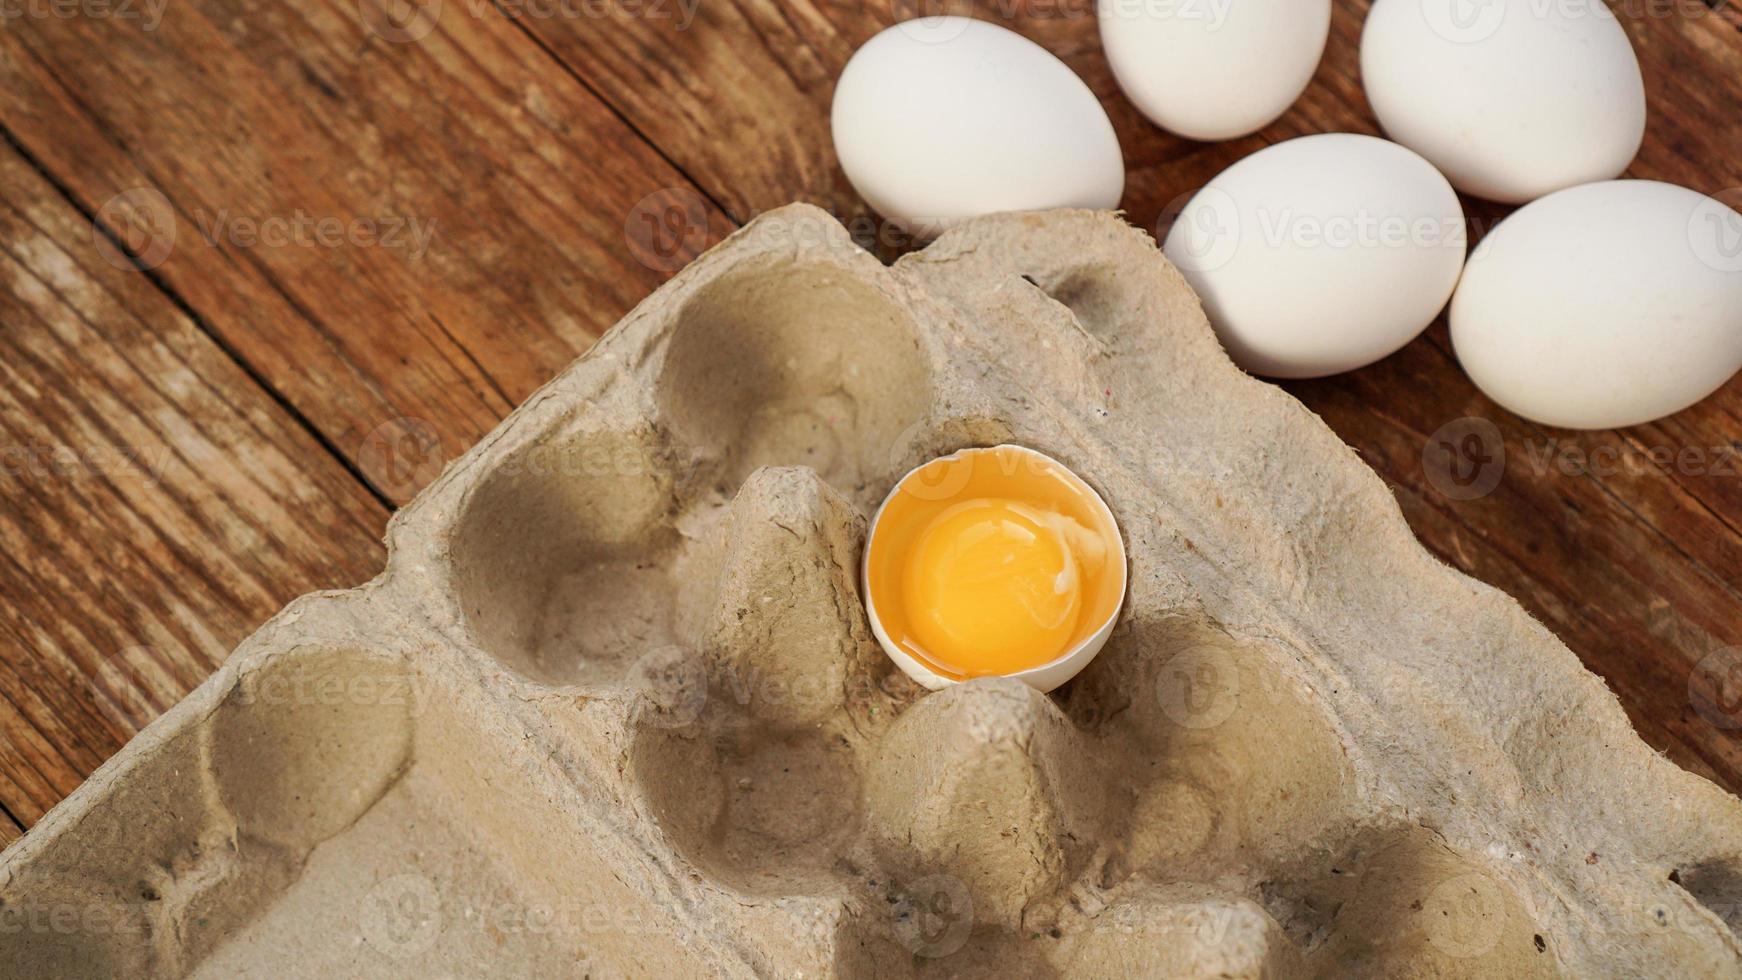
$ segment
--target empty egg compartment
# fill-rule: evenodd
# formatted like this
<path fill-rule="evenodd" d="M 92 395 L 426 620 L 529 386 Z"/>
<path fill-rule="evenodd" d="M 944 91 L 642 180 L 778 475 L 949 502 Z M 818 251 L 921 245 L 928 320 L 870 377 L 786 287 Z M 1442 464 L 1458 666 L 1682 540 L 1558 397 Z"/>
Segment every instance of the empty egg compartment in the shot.
<path fill-rule="evenodd" d="M 1012 680 L 985 678 L 927 694 L 875 664 L 844 688 L 824 688 L 816 701 L 792 704 L 779 667 L 735 691 L 713 680 L 702 700 L 691 693 L 683 711 L 645 714 L 632 759 L 634 777 L 671 844 L 697 868 L 751 904 L 798 896 L 840 904 L 849 911 L 831 960 L 840 975 L 1078 975 L 1146 966 L 1145 976 L 1216 975 L 1241 963 L 1257 977 L 1306 956 L 1262 905 L 1260 883 L 1302 861 L 1305 845 L 1361 818 L 1346 745 L 1322 704 L 1276 672 L 1276 654 L 1262 643 L 1239 641 L 1199 617 L 1176 615 L 1129 620 L 1087 672 L 1050 698 Z M 843 616 L 828 602 L 762 605 L 753 636 L 791 635 L 787 616 L 823 622 L 846 642 L 787 646 L 796 665 L 807 651 L 865 649 L 857 599 L 839 573 L 833 576 L 853 615 Z M 815 536 L 804 520 L 780 521 L 775 552 Z M 780 483 L 779 471 L 762 471 L 747 484 L 740 502 Z M 827 674 L 827 656 L 785 676 Z M 1232 944 L 1205 923 L 1219 924 L 1245 939 Z M 654 700 L 666 706 L 683 699 L 673 687 Z M 730 643 L 708 648 L 731 658 Z"/>
<path fill-rule="evenodd" d="M 710 543 L 742 485 L 763 467 L 803 467 L 861 509 L 899 474 L 934 402 L 931 351 L 913 316 L 888 293 L 891 278 L 874 259 L 851 247 L 800 264 L 761 255 L 679 280 L 669 310 L 633 318 L 601 342 L 601 351 L 550 386 L 578 404 L 563 413 L 530 413 L 510 420 L 500 457 L 472 488 L 456 491 L 448 557 L 452 591 L 475 643 L 520 676 L 544 686 L 607 687 L 625 682 L 640 657 L 672 648 L 693 649 L 711 600 Z M 639 344 L 646 348 L 627 359 L 610 354 Z"/>
<path fill-rule="evenodd" d="M 1083 754 L 1102 760 L 1116 789 L 1122 840 L 1110 859 L 1107 880 L 1137 877 L 1164 883 L 1213 880 L 1235 872 L 1255 877 L 1296 857 L 1300 849 L 1368 813 L 1364 787 L 1358 786 L 1350 739 L 1327 705 L 1315 695 L 1287 649 L 1270 640 L 1239 637 L 1195 609 L 1156 609 L 1141 593 L 1099 658 L 1062 693 L 1062 706 L 1092 745 Z"/>
<path fill-rule="evenodd" d="M 904 434 L 934 409 L 936 355 L 916 316 L 892 295 L 893 279 L 872 257 L 858 252 L 841 261 L 794 262 L 772 255 L 741 262 L 685 297 L 676 312 L 664 358 L 653 384 L 661 419 L 722 496 L 730 496 L 749 474 L 763 466 L 805 466 L 862 507 L 871 506 L 874 488 L 891 480 L 902 456 Z"/>
<path fill-rule="evenodd" d="M 679 474 L 664 435 L 646 422 L 616 422 L 596 403 L 563 418 L 544 438 L 518 447 L 464 496 L 451 538 L 451 593 L 475 644 L 518 675 L 544 685 L 598 685 L 617 682 L 643 652 L 676 642 L 679 581 L 676 572 L 686 543 L 674 523 L 678 508 Z"/>
<path fill-rule="evenodd" d="M 392 653 L 365 644 L 297 643 L 235 661 L 157 729 L 152 753 L 99 777 L 105 804 L 55 833 L 0 889 L 0 912 L 19 926 L 0 933 L 0 975 L 11 977 L 228 977 L 484 975 L 511 969 L 550 976 L 604 969 L 691 972 L 704 968 L 673 936 L 682 933 L 665 903 L 628 890 L 596 855 L 590 835 L 549 835 L 550 826 L 569 824 L 573 801 L 540 785 L 541 759 L 496 699 L 450 670 L 421 671 L 420 664 L 445 656 L 438 648 Z M 654 933 L 667 938 L 643 950 Z"/>
<path fill-rule="evenodd" d="M 360 820 L 401 784 L 412 754 L 412 675 L 403 660 L 353 647 L 311 644 L 222 673 L 184 704 L 171 731 L 157 725 L 152 755 L 100 776 L 111 795 L 105 806 L 51 840 L 44 853 L 6 886 L 26 896 L 14 907 L 28 908 L 45 894 L 73 902 L 79 928 L 43 932 L 27 928 L 0 938 L 8 976 L 184 975 L 202 969 L 240 933 L 281 913 L 287 894 L 317 861 L 317 850 L 354 830 Z M 66 887 L 83 883 L 83 896 L 120 896 L 138 929 L 108 931 L 89 927 Z"/>
<path fill-rule="evenodd" d="M 1430 830 L 1411 823 L 1380 820 L 1347 830 L 1340 842 L 1264 883 L 1264 903 L 1302 954 L 1300 976 L 1318 978 L 1442 977 L 1475 979 L 1492 977 L 1545 978 L 1567 976 L 1544 929 L 1502 867 L 1484 856 L 1458 850 Z"/>
<path fill-rule="evenodd" d="M 852 505 L 806 468 L 758 469 L 744 484 L 711 541 L 713 579 L 710 604 L 689 646 L 671 653 L 669 662 L 636 678 L 638 736 L 631 760 L 636 779 L 672 840 L 698 866 L 748 894 L 793 894 L 822 892 L 841 846 L 859 824 L 856 753 L 911 688 L 876 648 L 858 598 L 856 580 L 865 519 Z"/>
<path fill-rule="evenodd" d="M 5 855 L 0 898 L 0 975 L 1083 976 L 1231 977 L 1726 976 L 1742 975 L 1742 947 L 1728 925 L 1742 889 L 1742 806 L 1652 755 L 1577 661 L 1509 601 L 1437 565 L 1415 545 L 1382 484 L 1301 406 L 1228 363 L 1190 292 L 1148 238 L 1109 215 L 1069 212 L 973 220 L 886 270 L 819 210 L 796 206 L 758 220 L 676 276 L 394 519 L 389 574 L 361 590 L 296 604 Z M 866 517 L 904 472 L 950 450 L 1012 442 L 1069 464 L 1109 502 L 1126 537 L 1131 592 L 1112 639 L 1082 674 L 1050 695 L 995 677 L 927 693 L 898 671 L 873 640 L 858 587 Z"/>

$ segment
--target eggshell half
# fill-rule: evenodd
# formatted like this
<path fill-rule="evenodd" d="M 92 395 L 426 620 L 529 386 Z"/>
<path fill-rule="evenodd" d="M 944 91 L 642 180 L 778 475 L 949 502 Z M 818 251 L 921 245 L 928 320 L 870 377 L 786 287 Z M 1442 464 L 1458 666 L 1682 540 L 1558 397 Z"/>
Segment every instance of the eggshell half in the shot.
<path fill-rule="evenodd" d="M 1128 584 L 1127 559 L 1122 535 L 1112 512 L 1098 492 L 1056 459 L 1026 447 L 1005 444 L 987 449 L 970 449 L 929 461 L 906 474 L 873 516 L 867 535 L 867 544 L 861 570 L 861 588 L 867 613 L 874 635 L 885 652 L 900 669 L 916 682 L 930 690 L 939 690 L 962 681 L 937 673 L 910 654 L 891 637 L 879 612 L 870 580 L 873 555 L 872 551 L 879 525 L 889 504 L 906 481 L 942 460 L 949 461 L 967 453 L 1012 452 L 1029 456 L 1066 474 L 1103 515 L 1104 526 L 1112 530 L 1108 544 L 1108 569 L 1117 573 L 1118 601 L 1096 630 L 1057 658 L 1039 666 L 1004 675 L 1019 680 L 1045 694 L 1064 684 L 1086 667 L 1106 644 L 1117 623 Z"/>

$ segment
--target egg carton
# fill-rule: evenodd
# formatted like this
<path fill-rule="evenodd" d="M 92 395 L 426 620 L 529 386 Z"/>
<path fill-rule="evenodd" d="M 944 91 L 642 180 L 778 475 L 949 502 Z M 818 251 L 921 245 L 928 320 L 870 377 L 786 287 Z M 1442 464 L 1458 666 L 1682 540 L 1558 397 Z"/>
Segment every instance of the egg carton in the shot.
<path fill-rule="evenodd" d="M 1227 361 L 1190 290 L 1148 237 L 1111 214 L 1076 211 L 978 218 L 885 268 L 821 211 L 798 205 L 761 217 L 682 271 L 440 477 L 390 524 L 388 569 L 365 587 L 297 599 L 10 849 L 0 863 L 0 972 L 7 976 L 622 976 L 1693 977 L 1741 975 L 1742 804 L 1647 749 L 1603 684 L 1511 599 L 1444 566 L 1418 546 L 1385 485 L 1306 408 Z M 995 677 L 926 693 L 894 668 L 873 639 L 856 585 L 867 516 L 905 471 L 941 453 L 1002 442 L 1030 446 L 1064 462 L 1098 488 L 1125 531 L 1129 598 L 1111 641 L 1082 675 L 1050 695 Z"/>

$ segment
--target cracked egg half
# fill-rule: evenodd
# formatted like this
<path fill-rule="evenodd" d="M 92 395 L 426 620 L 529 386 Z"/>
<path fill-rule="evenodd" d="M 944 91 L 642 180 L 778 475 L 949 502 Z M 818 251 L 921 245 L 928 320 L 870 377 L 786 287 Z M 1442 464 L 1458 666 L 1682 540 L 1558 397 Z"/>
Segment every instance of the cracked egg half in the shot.
<path fill-rule="evenodd" d="M 1093 488 L 1058 461 L 1022 446 L 1003 446 L 963 450 L 925 463 L 903 477 L 879 508 L 870 526 L 863 570 L 866 607 L 876 637 L 889 656 L 914 680 L 932 690 L 976 677 L 1008 675 L 1046 693 L 1081 671 L 1108 640 L 1122 605 L 1127 579 L 1124 545 L 1111 510 Z"/>

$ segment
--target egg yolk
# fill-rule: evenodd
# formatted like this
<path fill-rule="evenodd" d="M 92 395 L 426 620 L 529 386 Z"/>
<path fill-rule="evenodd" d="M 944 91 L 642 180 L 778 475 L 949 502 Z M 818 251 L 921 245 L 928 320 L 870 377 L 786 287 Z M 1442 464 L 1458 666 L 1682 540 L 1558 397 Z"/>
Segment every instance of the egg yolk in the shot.
<path fill-rule="evenodd" d="M 996 672 L 1014 665 L 1039 666 L 1065 653 L 1076 633 L 1083 606 L 1084 581 L 1078 558 L 1098 568 L 1104 560 L 1105 543 L 1070 517 L 1011 500 L 977 499 L 955 504 L 936 516 L 921 532 L 904 568 L 903 587 L 913 638 L 926 651 L 971 674 Z"/>
<path fill-rule="evenodd" d="M 956 679 L 1016 673 L 1053 662 L 1090 637 L 1115 615 L 1123 592 L 1124 574 L 1116 527 L 1090 488 L 1056 462 L 1011 446 L 964 451 L 934 460 L 902 481 L 883 506 L 867 547 L 866 590 L 884 639 L 939 676 Z"/>

